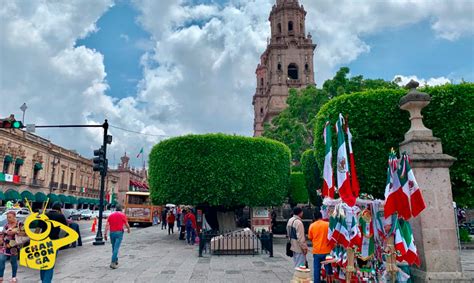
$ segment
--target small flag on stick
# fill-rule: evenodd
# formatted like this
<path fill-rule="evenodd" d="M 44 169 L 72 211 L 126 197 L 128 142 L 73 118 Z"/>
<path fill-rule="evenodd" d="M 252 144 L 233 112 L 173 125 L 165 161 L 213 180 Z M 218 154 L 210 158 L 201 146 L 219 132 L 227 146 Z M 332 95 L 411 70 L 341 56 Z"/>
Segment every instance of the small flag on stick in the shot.
<path fill-rule="evenodd" d="M 144 152 L 143 146 L 140 151 L 137 155 L 137 158 L 139 158 Z"/>

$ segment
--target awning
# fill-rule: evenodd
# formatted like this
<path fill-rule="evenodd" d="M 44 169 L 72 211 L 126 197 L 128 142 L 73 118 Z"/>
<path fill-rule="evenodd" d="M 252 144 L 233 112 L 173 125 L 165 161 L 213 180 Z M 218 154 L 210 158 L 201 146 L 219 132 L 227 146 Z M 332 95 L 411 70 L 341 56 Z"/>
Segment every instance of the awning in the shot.
<path fill-rule="evenodd" d="M 59 197 L 55 194 L 51 194 L 53 193 L 49 194 L 48 193 L 49 203 L 53 204 L 52 203 L 59 201 Z"/>
<path fill-rule="evenodd" d="M 69 203 L 69 199 L 68 196 L 62 194 L 61 193 L 58 197 L 61 203 L 65 203 L 63 204 Z"/>
<path fill-rule="evenodd" d="M 0 200 L 4 200 L 5 198 L 3 191 L 0 191 Z"/>
<path fill-rule="evenodd" d="M 42 163 L 35 163 L 34 168 L 34 170 L 38 171 L 43 169 L 43 167 Z"/>
<path fill-rule="evenodd" d="M 15 162 L 17 165 L 23 165 L 24 164 L 24 160 L 20 158 L 17 158 Z"/>
<path fill-rule="evenodd" d="M 12 162 L 13 161 L 13 157 L 10 155 L 6 155 L 4 159 L 4 162 Z"/>
<path fill-rule="evenodd" d="M 77 197 L 75 197 L 71 195 L 69 197 L 68 195 L 69 203 L 70 204 L 77 204 L 78 202 L 76 198 Z"/>
<path fill-rule="evenodd" d="M 85 199 L 83 198 L 78 198 L 77 201 L 78 204 L 84 204 L 85 203 Z"/>
<path fill-rule="evenodd" d="M 21 193 L 21 199 L 24 200 L 25 200 L 25 198 L 29 201 L 34 201 L 32 202 L 36 201 L 36 199 L 34 195 L 29 191 L 26 190 Z"/>
<path fill-rule="evenodd" d="M 35 194 L 35 198 L 36 202 L 45 202 L 47 201 L 47 197 L 44 193 L 40 192 L 38 192 Z"/>
<path fill-rule="evenodd" d="M 11 190 L 6 191 L 5 194 L 5 200 L 20 200 L 21 198 L 20 193 L 19 195 L 18 191 L 10 189 Z"/>

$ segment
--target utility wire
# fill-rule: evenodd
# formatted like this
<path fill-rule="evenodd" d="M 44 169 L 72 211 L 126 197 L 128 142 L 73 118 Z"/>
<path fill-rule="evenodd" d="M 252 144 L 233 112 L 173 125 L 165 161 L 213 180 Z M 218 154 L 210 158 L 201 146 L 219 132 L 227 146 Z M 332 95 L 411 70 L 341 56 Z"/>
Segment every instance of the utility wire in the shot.
<path fill-rule="evenodd" d="M 128 132 L 138 134 L 147 136 L 160 137 L 170 137 L 167 135 L 162 135 L 152 134 L 144 133 L 127 129 L 123 128 L 117 126 L 109 125 L 109 127 L 117 129 Z"/>

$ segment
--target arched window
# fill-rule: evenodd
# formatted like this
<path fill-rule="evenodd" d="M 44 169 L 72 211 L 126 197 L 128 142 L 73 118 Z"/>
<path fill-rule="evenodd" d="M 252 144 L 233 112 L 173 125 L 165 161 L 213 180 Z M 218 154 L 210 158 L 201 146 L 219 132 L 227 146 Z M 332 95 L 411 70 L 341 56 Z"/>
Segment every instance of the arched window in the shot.
<path fill-rule="evenodd" d="M 293 31 L 293 23 L 294 22 L 290 21 L 288 23 L 288 31 Z"/>
<path fill-rule="evenodd" d="M 300 33 L 304 33 L 303 26 L 302 22 L 301 24 L 300 22 Z"/>
<path fill-rule="evenodd" d="M 296 64 L 292 63 L 288 65 L 288 78 L 293 80 L 297 80 L 298 78 L 298 66 Z"/>
<path fill-rule="evenodd" d="M 260 86 L 263 86 L 264 84 L 264 79 L 262 78 L 260 78 Z"/>
<path fill-rule="evenodd" d="M 277 68 L 278 71 L 281 71 L 282 70 L 282 66 L 281 63 L 278 63 Z"/>
<path fill-rule="evenodd" d="M 280 35 L 282 31 L 281 23 L 278 23 L 277 26 L 277 30 Z"/>
<path fill-rule="evenodd" d="M 309 71 L 309 65 L 307 62 L 305 65 L 305 71 Z"/>
<path fill-rule="evenodd" d="M 264 107 L 260 108 L 260 114 L 263 114 L 263 108 Z"/>

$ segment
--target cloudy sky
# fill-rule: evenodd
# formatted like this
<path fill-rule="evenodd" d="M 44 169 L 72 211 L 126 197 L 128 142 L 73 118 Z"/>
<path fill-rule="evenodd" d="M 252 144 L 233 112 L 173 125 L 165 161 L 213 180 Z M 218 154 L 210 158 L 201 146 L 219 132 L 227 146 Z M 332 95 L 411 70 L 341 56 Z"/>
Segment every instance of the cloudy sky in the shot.
<path fill-rule="evenodd" d="M 255 70 L 260 54 L 264 51 L 269 30 L 268 15 L 275 0 L 83 0 L 71 1 L 23 0 L 14 1 L 0 0 L 0 115 L 5 116 L 11 113 L 21 117 L 20 105 L 27 102 L 26 123 L 55 124 L 102 123 L 105 118 L 109 120 L 114 141 L 109 154 L 110 164 L 114 164 L 125 151 L 134 157 L 143 146 L 146 153 L 163 138 L 190 133 L 224 132 L 252 136 L 253 115 L 251 102 L 255 87 Z M 315 55 L 316 82 L 320 85 L 342 66 L 349 66 L 353 75 L 390 80 L 400 75 L 406 80 L 414 78 L 430 84 L 456 83 L 462 80 L 474 81 L 474 0 L 410 0 L 300 0 L 307 11 L 307 28 L 318 45 Z M 75 149 L 87 157 L 101 142 L 101 131 L 84 130 L 36 130 L 38 134 L 68 148 Z M 137 159 L 131 158 L 135 166 L 141 162 Z M 127 132 L 118 128 L 135 131 L 140 133 Z"/>

